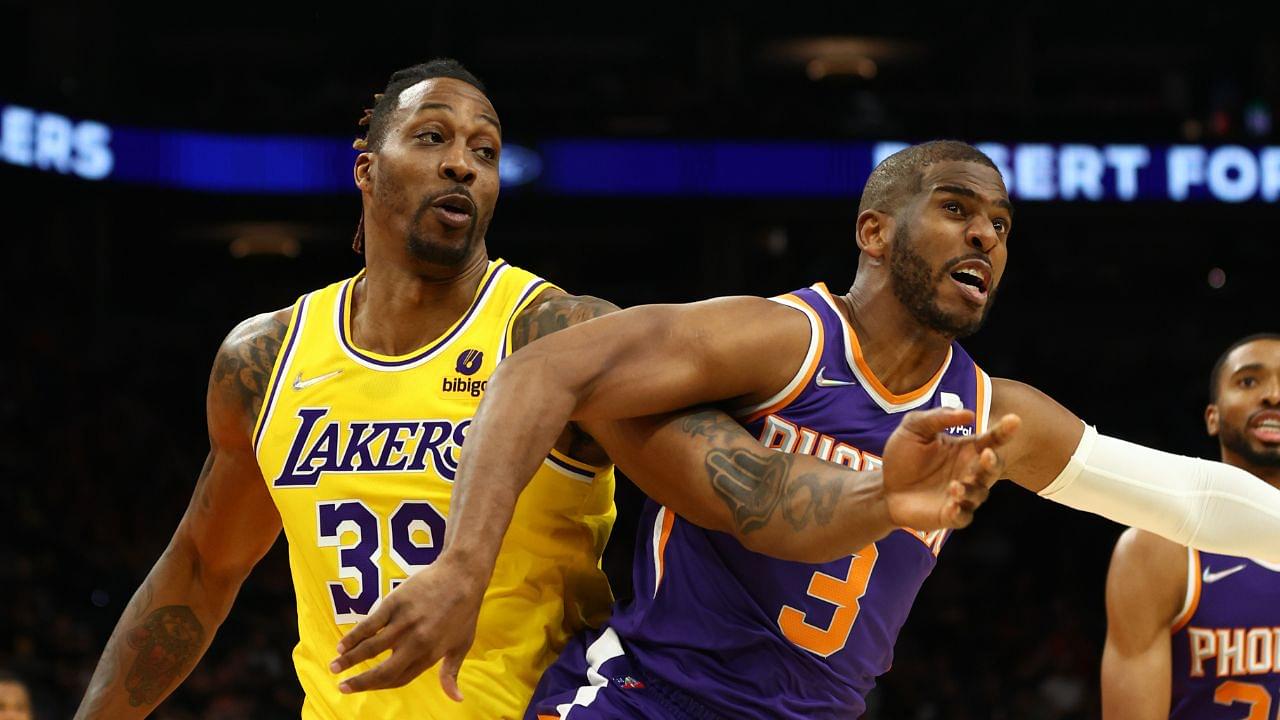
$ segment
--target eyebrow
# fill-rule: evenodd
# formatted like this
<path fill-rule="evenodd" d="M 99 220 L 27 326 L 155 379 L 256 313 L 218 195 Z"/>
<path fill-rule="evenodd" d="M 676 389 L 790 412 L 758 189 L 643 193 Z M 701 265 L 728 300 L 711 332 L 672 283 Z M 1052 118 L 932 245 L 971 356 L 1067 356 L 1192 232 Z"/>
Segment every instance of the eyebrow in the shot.
<path fill-rule="evenodd" d="M 453 113 L 455 109 L 450 105 L 445 103 L 435 102 L 427 102 L 419 105 L 415 110 L 415 114 L 427 110 L 444 110 Z M 501 125 L 497 118 L 480 112 L 479 118 L 490 123 L 501 133 Z"/>
<path fill-rule="evenodd" d="M 1250 363 L 1234 369 L 1231 374 L 1231 377 L 1244 372 L 1256 371 L 1260 371 L 1264 369 L 1263 363 Z"/>
<path fill-rule="evenodd" d="M 979 199 L 978 193 L 971 189 L 966 187 L 953 185 L 938 185 L 933 188 L 932 192 L 936 193 L 941 192 L 959 195 L 975 199 Z M 1012 216 L 1014 212 L 1012 204 L 1006 199 L 1001 198 L 994 201 L 995 205 L 1004 209 Z"/>

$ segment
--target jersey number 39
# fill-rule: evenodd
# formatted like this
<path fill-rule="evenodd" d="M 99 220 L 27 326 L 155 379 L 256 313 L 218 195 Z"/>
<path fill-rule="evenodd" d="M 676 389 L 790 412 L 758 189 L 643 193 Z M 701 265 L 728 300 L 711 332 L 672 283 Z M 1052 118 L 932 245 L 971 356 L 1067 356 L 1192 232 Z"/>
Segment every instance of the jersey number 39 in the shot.
<path fill-rule="evenodd" d="M 383 520 L 360 500 L 343 500 L 317 503 L 319 547 L 339 547 L 339 578 L 355 581 L 357 592 L 352 595 L 342 581 L 327 583 L 336 622 L 343 625 L 358 622 L 370 613 L 382 594 L 382 568 L 380 562 L 384 550 L 381 526 Z M 386 539 L 391 559 L 406 576 L 434 561 L 440 553 L 445 529 L 445 518 L 430 503 L 422 501 L 404 501 L 387 518 Z M 388 591 L 395 589 L 403 580 L 391 581 Z M 343 543 L 344 537 L 352 539 Z"/>

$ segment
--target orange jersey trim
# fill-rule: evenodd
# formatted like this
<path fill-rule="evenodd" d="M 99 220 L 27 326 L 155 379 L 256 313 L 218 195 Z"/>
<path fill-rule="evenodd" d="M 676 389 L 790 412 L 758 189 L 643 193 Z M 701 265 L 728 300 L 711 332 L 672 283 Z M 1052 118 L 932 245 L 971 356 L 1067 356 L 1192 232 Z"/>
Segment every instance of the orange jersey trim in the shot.
<path fill-rule="evenodd" d="M 675 514 L 664 506 L 659 511 L 655 524 L 655 567 L 656 573 L 654 591 L 655 596 L 665 574 L 665 549 L 675 521 Z"/>
<path fill-rule="evenodd" d="M 875 374 L 865 360 L 856 331 L 842 313 L 837 313 L 848 335 L 853 359 L 858 369 L 875 392 L 892 405 L 901 405 L 920 399 L 934 390 L 950 363 L 952 350 L 948 348 L 947 358 L 940 366 L 933 376 L 919 388 L 902 394 L 895 394 L 886 387 Z M 813 287 L 823 294 L 832 306 L 838 308 L 825 283 L 818 283 Z"/>
<path fill-rule="evenodd" d="M 1201 566 L 1199 552 L 1193 549 L 1189 549 L 1190 559 L 1188 565 L 1188 572 L 1192 574 L 1188 579 L 1188 586 L 1191 596 L 1186 608 L 1175 620 L 1171 629 L 1171 633 L 1177 633 L 1187 625 L 1197 610 L 1202 588 L 1201 573 Z"/>

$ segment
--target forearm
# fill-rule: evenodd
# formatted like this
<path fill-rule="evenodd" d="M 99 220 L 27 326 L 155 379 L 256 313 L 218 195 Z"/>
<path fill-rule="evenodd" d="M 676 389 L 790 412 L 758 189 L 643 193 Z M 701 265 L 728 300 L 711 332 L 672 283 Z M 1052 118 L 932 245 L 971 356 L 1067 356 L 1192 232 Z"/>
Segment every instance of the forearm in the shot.
<path fill-rule="evenodd" d="M 726 454 L 708 458 L 707 476 L 732 517 L 731 533 L 748 549 L 776 558 L 812 563 L 825 562 L 850 555 L 881 539 L 894 529 L 885 500 L 882 474 L 878 471 L 859 472 L 806 455 L 791 455 L 765 449 L 774 456 L 767 461 L 764 475 L 756 473 L 760 466 L 755 457 L 749 460 L 740 453 Z M 777 491 L 771 489 L 774 482 L 770 476 L 776 476 Z"/>
<path fill-rule="evenodd" d="M 730 534 L 752 551 L 787 560 L 819 562 L 849 555 L 892 531 L 880 472 L 859 472 L 806 455 L 787 454 L 764 448 L 733 419 L 719 410 L 708 409 L 689 413 L 582 424 L 618 465 L 648 496 L 695 525 Z"/>
<path fill-rule="evenodd" d="M 226 617 L 242 579 L 210 578 L 201 572 L 201 564 L 192 542 L 176 537 L 127 605 L 105 648 L 75 718 L 143 718 L 170 693 L 190 672 L 208 647 L 217 628 Z"/>
<path fill-rule="evenodd" d="M 1059 477 L 1040 493 L 1043 497 L 1166 537 L 1176 543 L 1218 553 L 1280 562 L 1280 491 L 1241 469 L 1219 463 L 1171 454 L 1100 435 L 1090 427 Z"/>
<path fill-rule="evenodd" d="M 471 567 L 486 569 L 475 578 L 478 582 L 487 583 L 519 496 L 565 427 L 575 406 L 576 395 L 559 374 L 551 370 L 549 362 L 542 358 L 529 362 L 523 360 L 532 357 L 516 355 L 504 362 L 491 379 L 482 402 L 472 421 L 453 489 L 444 549 L 439 561 L 461 561 Z"/>

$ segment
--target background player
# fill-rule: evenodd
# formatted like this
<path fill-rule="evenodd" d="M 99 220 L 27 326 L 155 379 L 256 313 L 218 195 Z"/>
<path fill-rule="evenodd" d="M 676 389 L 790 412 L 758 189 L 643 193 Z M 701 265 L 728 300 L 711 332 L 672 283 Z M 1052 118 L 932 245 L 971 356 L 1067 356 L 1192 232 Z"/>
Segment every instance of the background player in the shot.
<path fill-rule="evenodd" d="M 1280 564 L 1193 550 L 1142 530 L 1130 529 L 1118 541 L 1107 582 L 1108 631 L 1102 666 L 1103 717 L 1134 720 L 1181 718 L 1272 718 L 1280 702 Z M 1261 334 L 1238 340 L 1221 355 L 1212 371 L 1209 384 L 1210 402 L 1204 413 L 1207 432 L 1218 439 L 1223 462 L 1245 469 L 1280 489 L 1280 334 Z M 1280 534 L 1271 535 L 1272 542 L 1280 543 Z"/>
<path fill-rule="evenodd" d="M 1280 557 L 1280 547 L 1267 541 L 1280 525 L 1280 494 L 1239 469 L 1165 454 L 1100 435 L 1047 396 L 1019 382 L 987 379 L 953 340 L 979 329 L 1004 270 L 1012 211 L 1000 174 L 985 155 L 962 143 L 942 142 L 908 148 L 884 161 L 869 178 L 858 216 L 859 273 L 848 296 L 833 298 L 819 285 L 784 303 L 755 298 L 720 299 L 684 306 L 643 306 L 604 317 L 539 342 L 497 373 L 472 428 L 468 453 L 456 485 L 455 516 L 445 547 L 467 561 L 435 565 L 408 582 L 419 589 L 450 587 L 450 597 L 422 615 L 430 643 L 393 645 L 425 656 L 458 654 L 468 646 L 477 597 L 460 576 L 490 568 L 514 497 L 561 423 L 643 415 L 701 403 L 726 401 L 763 426 L 761 440 L 795 452 L 833 452 L 837 442 L 862 459 L 875 455 L 900 414 L 915 407 L 963 405 L 977 410 L 978 430 L 989 412 L 1019 414 L 1027 424 L 1006 450 L 1007 477 L 1051 499 L 1208 548 Z M 645 677 L 704 710 L 729 716 L 855 714 L 875 677 L 889 668 L 895 638 L 943 538 L 892 536 L 891 548 L 806 567 L 753 555 L 652 505 L 645 515 L 655 542 L 637 544 L 637 602 L 616 614 L 608 629 L 567 652 L 539 692 L 561 713 L 581 699 L 603 699 L 603 715 L 652 712 L 663 700 L 636 707 L 643 693 L 601 662 L 634 659 Z M 344 643 L 353 658 L 368 657 L 360 648 L 394 610 L 388 606 L 357 627 Z M 875 566 L 894 568 L 873 576 Z"/>
<path fill-rule="evenodd" d="M 446 705 L 434 674 L 392 694 L 342 695 L 328 668 L 343 627 L 366 615 L 411 572 L 433 561 L 440 549 L 458 451 L 489 374 L 504 355 L 546 333 L 615 308 L 595 298 L 572 297 L 529 273 L 488 257 L 485 237 L 499 191 L 500 123 L 478 80 L 454 61 L 437 61 L 396 72 L 368 117 L 369 131 L 354 170 L 365 210 L 356 244 L 365 251 L 366 269 L 355 277 L 305 295 L 292 308 L 251 318 L 231 332 L 216 357 L 206 397 L 211 450 L 186 513 L 166 550 L 126 609 L 101 658 L 80 710 L 80 717 L 142 717 L 174 689 L 206 650 L 246 575 L 284 528 L 298 604 L 299 640 L 293 657 L 306 697 L 304 717 L 514 717 L 522 711 L 542 670 L 573 631 L 603 619 L 612 597 L 598 561 L 613 519 L 613 474 L 589 439 L 569 428 L 538 471 L 516 517 L 515 530 L 489 589 L 464 689 L 474 689 L 466 706 Z M 984 468 L 950 498 L 945 475 L 933 494 L 908 486 L 906 504 L 925 494 L 937 522 L 965 522 L 993 479 L 990 456 Z M 830 467 L 816 470 L 861 482 L 878 478 Z M 736 442 L 761 448 L 742 432 L 738 437 L 717 436 L 727 450 Z M 936 427 L 918 447 L 935 446 Z M 974 462 L 983 445 L 964 446 Z"/>

